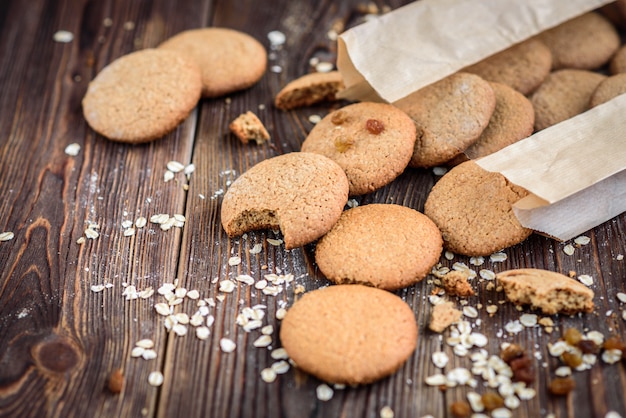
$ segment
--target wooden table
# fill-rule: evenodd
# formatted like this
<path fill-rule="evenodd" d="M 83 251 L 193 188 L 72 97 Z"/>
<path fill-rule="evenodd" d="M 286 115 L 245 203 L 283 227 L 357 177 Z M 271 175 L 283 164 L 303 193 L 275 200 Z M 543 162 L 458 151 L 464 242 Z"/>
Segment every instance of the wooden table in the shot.
<path fill-rule="evenodd" d="M 284 112 L 272 107 L 273 97 L 288 80 L 311 71 L 311 57 L 334 63 L 337 48 L 327 32 L 358 23 L 364 17 L 358 1 L 169 1 L 5 0 L 0 5 L 0 232 L 14 232 L 14 238 L 0 243 L 0 415 L 7 417 L 305 417 L 378 417 L 382 408 L 389 405 L 396 417 L 449 416 L 449 405 L 473 389 L 464 386 L 441 391 L 424 383 L 424 378 L 437 372 L 429 357 L 433 351 L 444 350 L 452 358 L 446 370 L 456 366 L 469 367 L 469 359 L 457 357 L 439 336 L 426 329 L 431 306 L 426 297 L 434 288 L 430 279 L 396 293 L 413 307 L 420 330 L 417 350 L 397 373 L 372 385 L 335 390 L 331 401 L 318 401 L 315 388 L 323 383 L 292 368 L 271 384 L 261 380 L 260 371 L 275 362 L 267 348 L 253 347 L 260 330 L 246 332 L 235 321 L 242 308 L 265 304 L 263 324 L 274 326 L 272 349 L 279 347 L 277 309 L 290 306 L 300 285 L 308 291 L 328 284 L 315 267 L 312 246 L 288 251 L 265 240 L 278 237 L 273 231 L 251 233 L 244 239 L 228 239 L 220 226 L 219 209 L 223 191 L 234 178 L 256 163 L 274 155 L 297 151 L 312 126 L 308 116 L 327 114 L 329 105 Z M 89 81 L 108 63 L 131 51 L 154 46 L 182 30 L 205 26 L 224 26 L 251 33 L 269 49 L 268 32 L 276 29 L 286 34 L 287 44 L 271 53 L 268 72 L 254 88 L 222 98 L 201 101 L 189 118 L 171 134 L 153 143 L 135 146 L 111 142 L 94 133 L 82 118 L 81 101 Z M 537 235 L 506 251 L 507 261 L 478 266 L 496 271 L 528 266 L 593 276 L 596 308 L 592 315 L 553 316 L 555 331 L 549 335 L 542 327 L 526 328 L 519 334 L 498 336 L 506 323 L 522 314 L 507 302 L 490 318 L 484 306 L 504 299 L 503 293 L 487 290 L 487 282 L 476 279 L 477 296 L 468 299 L 471 306 L 482 304 L 476 329 L 489 337 L 488 353 L 498 354 L 501 341 L 517 342 L 535 357 L 535 398 L 522 402 L 513 416 L 602 417 L 611 409 L 626 417 L 626 375 L 623 362 L 609 366 L 600 361 L 589 371 L 573 373 L 577 388 L 566 397 L 551 397 L 546 388 L 560 362 L 547 353 L 548 342 L 555 342 L 568 327 L 626 336 L 618 292 L 625 292 L 626 263 L 619 255 L 626 254 L 626 217 L 625 213 L 586 233 L 591 242 L 566 255 L 562 243 Z M 153 306 L 165 298 L 140 292 L 173 282 L 216 303 L 205 305 L 214 320 L 207 340 L 196 338 L 193 326 L 185 337 L 168 332 Z M 391 185 L 358 199 L 359 203 L 386 202 L 421 209 L 436 178 L 432 171 L 409 169 Z M 246 109 L 255 111 L 271 130 L 272 145 L 243 145 L 229 134 L 227 124 Z M 275 297 L 240 283 L 232 294 L 218 291 L 218 282 L 245 273 L 257 280 L 270 273 L 295 275 L 294 281 Z M 122 222 L 161 213 L 185 215 L 184 226 L 164 231 L 152 222 L 126 237 Z M 163 178 L 169 160 L 196 165 L 188 180 L 181 172 L 169 183 Z M 153 339 L 157 358 L 147 360 L 130 356 L 137 341 Z M 120 394 L 107 390 L 108 375 L 120 367 L 126 382 Z M 175 312 L 196 313 L 198 300 L 186 298 Z M 77 244 L 89 224 L 97 224 L 99 237 Z M 238 344 L 234 353 L 222 353 L 218 342 L 225 336 Z M 75 34 L 71 43 L 54 42 L 53 33 L 63 29 Z M 151 371 L 162 371 L 165 381 L 158 388 L 147 383 Z M 82 147 L 76 156 L 67 155 L 64 148 L 74 142 Z M 470 260 L 457 255 L 451 260 L 441 257 L 443 266 Z M 127 301 L 128 286 L 135 286 L 141 297 Z M 257 242 L 263 245 L 259 255 L 248 252 Z M 231 256 L 241 256 L 241 264 L 229 266 Z M 109 284 L 97 293 L 91 287 Z M 391 9 L 404 2 L 390 1 Z"/>

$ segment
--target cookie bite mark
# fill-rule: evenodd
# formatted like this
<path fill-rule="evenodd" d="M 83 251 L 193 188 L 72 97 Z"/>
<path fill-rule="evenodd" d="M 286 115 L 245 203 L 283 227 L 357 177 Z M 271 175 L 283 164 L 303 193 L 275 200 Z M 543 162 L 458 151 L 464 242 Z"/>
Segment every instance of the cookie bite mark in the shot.
<path fill-rule="evenodd" d="M 310 106 L 319 102 L 336 100 L 336 94 L 344 88 L 343 79 L 339 71 L 332 71 L 324 73 L 313 73 L 305 75 L 290 82 L 276 95 L 274 105 L 281 110 L 289 110 L 305 106 Z"/>

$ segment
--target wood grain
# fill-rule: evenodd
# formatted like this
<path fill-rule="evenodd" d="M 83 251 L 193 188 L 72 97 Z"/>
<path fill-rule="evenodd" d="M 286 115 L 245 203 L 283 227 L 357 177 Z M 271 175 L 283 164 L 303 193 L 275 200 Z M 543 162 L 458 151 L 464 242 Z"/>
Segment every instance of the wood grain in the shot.
<path fill-rule="evenodd" d="M 358 24 L 363 18 L 361 1 L 277 1 L 143 0 L 139 1 L 33 0 L 0 1 L 0 203 L 0 231 L 14 231 L 15 239 L 0 243 L 0 416 L 5 417 L 170 417 L 378 417 L 384 405 L 393 408 L 396 417 L 449 416 L 450 403 L 464 398 L 470 388 L 462 387 L 440 391 L 425 384 L 424 377 L 438 372 L 429 358 L 434 351 L 445 351 L 451 358 L 449 367 L 469 367 L 469 359 L 455 356 L 450 346 L 427 329 L 431 307 L 426 297 L 434 287 L 428 280 L 397 292 L 414 310 L 420 333 L 416 351 L 396 374 L 371 385 L 336 390 L 331 402 L 318 401 L 315 392 L 321 382 L 292 368 L 273 383 L 262 382 L 259 372 L 273 363 L 269 349 L 252 346 L 261 331 L 244 332 L 236 317 L 246 306 L 265 305 L 262 324 L 274 326 L 272 348 L 279 347 L 277 311 L 297 300 L 297 284 L 309 291 L 328 284 L 314 264 L 314 245 L 289 251 L 266 240 L 281 237 L 272 231 L 260 231 L 230 240 L 220 227 L 220 200 L 229 183 L 256 163 L 276 155 L 296 151 L 312 127 L 309 115 L 324 115 L 341 103 L 283 112 L 272 107 L 273 96 L 289 81 L 311 70 L 310 58 L 334 62 L 337 48 L 327 32 Z M 245 31 L 260 40 L 270 50 L 269 70 L 255 87 L 221 98 L 203 101 L 182 125 L 160 141 L 136 146 L 111 142 L 91 131 L 82 117 L 81 101 L 89 82 L 106 64 L 131 51 L 155 46 L 181 30 L 217 25 Z M 589 371 L 575 373 L 576 391 L 561 399 L 549 395 L 546 388 L 560 362 L 549 355 L 546 347 L 570 327 L 626 337 L 617 292 L 626 292 L 626 262 L 617 256 L 626 254 L 626 215 L 622 214 L 587 233 L 592 243 L 576 248 L 573 257 L 563 253 L 564 244 L 537 235 L 506 251 L 507 261 L 479 266 L 497 271 L 513 268 L 533 267 L 593 276 L 596 308 L 594 315 L 554 316 L 556 330 L 550 335 L 541 328 L 528 328 L 513 336 L 502 332 L 505 324 L 521 314 L 484 280 L 475 279 L 476 296 L 468 300 L 473 305 L 498 304 L 498 313 L 490 318 L 482 308 L 478 330 L 489 337 L 488 352 L 497 354 L 502 341 L 520 343 L 535 357 L 536 397 L 522 403 L 513 416 L 604 417 L 611 409 L 626 417 L 626 373 L 623 362 L 615 365 L 598 364 Z M 153 304 L 165 300 L 157 293 L 145 299 L 127 300 L 121 295 L 127 286 L 155 289 L 176 280 L 180 287 L 198 290 L 214 320 L 208 340 L 197 339 L 192 326 L 184 338 L 167 331 Z M 394 183 L 356 200 L 361 204 L 379 202 L 400 204 L 421 210 L 429 191 L 438 178 L 429 170 L 408 169 Z M 228 122 L 247 109 L 256 112 L 272 135 L 271 145 L 242 144 L 228 133 Z M 219 282 L 246 273 L 258 281 L 268 274 L 292 274 L 296 279 L 275 297 L 242 283 L 230 295 L 218 291 Z M 129 237 L 123 234 L 122 222 L 160 213 L 186 215 L 185 227 L 163 231 L 152 222 Z M 151 360 L 130 357 L 137 340 L 152 338 L 158 358 Z M 181 172 L 167 184 L 163 178 L 168 160 L 196 166 L 188 180 Z M 124 387 L 118 395 L 107 390 L 108 373 L 119 367 L 124 375 Z M 271 50 L 266 33 L 278 29 L 288 37 L 283 48 Z M 100 237 L 77 244 L 89 223 L 99 224 Z M 72 32 L 76 38 L 69 44 L 54 43 L 52 36 L 60 28 Z M 161 370 L 166 378 L 160 388 L 148 385 L 149 372 Z M 174 310 L 192 315 L 198 308 L 196 300 L 187 299 Z M 221 352 L 218 341 L 226 336 L 238 344 L 234 353 Z M 470 262 L 467 257 L 441 258 L 443 266 Z M 76 142 L 82 147 L 75 158 L 64 153 L 66 145 Z M 109 283 L 113 286 L 95 294 L 90 286 Z M 227 260 L 240 255 L 242 264 L 230 266 Z M 249 253 L 254 244 L 263 245 L 260 254 Z M 394 9 L 407 1 L 391 1 L 388 5 Z"/>

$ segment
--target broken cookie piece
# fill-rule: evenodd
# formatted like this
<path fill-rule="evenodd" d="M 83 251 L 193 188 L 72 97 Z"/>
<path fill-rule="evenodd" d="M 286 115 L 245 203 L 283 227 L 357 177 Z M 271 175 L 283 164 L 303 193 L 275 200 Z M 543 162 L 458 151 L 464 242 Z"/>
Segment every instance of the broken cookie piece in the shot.
<path fill-rule="evenodd" d="M 229 124 L 230 131 L 245 144 L 252 140 L 253 140 L 258 144 L 262 144 L 270 139 L 270 135 L 261 121 L 253 112 L 249 111 L 240 115 Z"/>
<path fill-rule="evenodd" d="M 300 107 L 309 106 L 324 101 L 335 101 L 337 92 L 344 88 L 343 79 L 339 71 L 331 71 L 324 73 L 313 73 L 305 75 L 290 82 L 278 93 L 275 99 L 275 106 L 280 109 L 285 110 L 289 110 Z"/>
<path fill-rule="evenodd" d="M 446 274 L 441 278 L 442 284 L 446 293 L 451 296 L 469 297 L 474 295 L 474 291 L 468 281 L 468 275 L 466 272 L 453 270 Z"/>
<path fill-rule="evenodd" d="M 434 306 L 432 311 L 429 325 L 429 329 L 437 333 L 441 333 L 452 324 L 456 322 L 461 318 L 462 312 L 456 309 L 453 302 L 445 302 Z"/>

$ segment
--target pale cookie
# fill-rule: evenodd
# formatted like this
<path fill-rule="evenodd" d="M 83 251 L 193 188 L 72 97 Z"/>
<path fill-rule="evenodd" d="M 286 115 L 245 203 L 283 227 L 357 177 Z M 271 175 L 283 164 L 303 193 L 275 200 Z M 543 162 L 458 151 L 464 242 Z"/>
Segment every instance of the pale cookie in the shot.
<path fill-rule="evenodd" d="M 328 115 L 315 125 L 302 145 L 302 152 L 312 152 L 324 155 L 333 160 L 343 168 L 350 183 L 350 195 L 360 195 L 372 192 L 392 181 L 404 171 L 412 156 L 416 137 L 415 125 L 406 113 L 389 104 L 363 102 L 347 106 Z"/>
<path fill-rule="evenodd" d="M 613 57 L 610 63 L 609 67 L 611 74 L 626 73 L 626 45 L 623 45 Z"/>
<path fill-rule="evenodd" d="M 537 36 L 552 52 L 552 70 L 567 68 L 589 70 L 596 69 L 607 63 L 620 46 L 620 40 L 619 35 L 612 24 L 603 16 L 594 12 L 590 12 L 577 17 L 541 33 Z"/>
<path fill-rule="evenodd" d="M 456 73 L 437 82 L 421 89 L 398 102 L 398 107 L 404 110 L 415 122 L 417 129 L 417 137 L 410 166 L 415 167 L 433 167 L 446 162 L 461 153 L 476 141 L 488 124 L 496 103 L 495 95 L 488 82 L 473 74 L 465 73 Z"/>
<path fill-rule="evenodd" d="M 565 69 L 551 73 L 541 86 L 534 92 L 530 99 L 535 111 L 535 130 L 538 131 L 573 117 L 588 110 L 591 96 L 597 87 L 607 76 L 598 73 L 582 70 Z"/>
<path fill-rule="evenodd" d="M 369 204 L 344 211 L 336 225 L 318 242 L 315 252 L 315 260 L 322 273 L 330 280 L 336 283 L 358 283 L 389 290 L 393 290 L 409 286 L 423 279 L 438 261 L 442 250 L 442 241 L 441 234 L 436 225 L 424 215 L 413 209 L 393 204 Z"/>
<path fill-rule="evenodd" d="M 432 310 L 429 325 L 429 329 L 437 333 L 441 333 L 452 324 L 457 322 L 461 319 L 462 312 L 455 308 L 453 303 L 448 301 L 435 305 Z"/>
<path fill-rule="evenodd" d="M 258 144 L 262 144 L 270 139 L 270 135 L 261 121 L 253 112 L 249 111 L 240 115 L 229 124 L 230 131 L 242 142 L 246 144 L 253 139 Z"/>
<path fill-rule="evenodd" d="M 344 88 L 343 79 L 339 71 L 324 72 L 326 73 L 319 72 L 307 74 L 288 83 L 275 97 L 275 106 L 280 109 L 285 110 L 289 110 L 300 107 L 309 106 L 324 101 L 334 101 L 338 92 Z"/>
<path fill-rule="evenodd" d="M 201 69 L 202 75 L 202 97 L 217 97 L 250 87 L 260 80 L 266 71 L 267 63 L 267 57 L 265 49 L 261 43 L 251 36 L 245 33 L 231 29 L 211 27 L 184 31 L 170 38 L 159 45 L 160 49 L 174 50 L 184 54 L 195 60 Z"/>
<path fill-rule="evenodd" d="M 488 81 L 505 84 L 526 96 L 536 89 L 550 73 L 552 65 L 552 55 L 549 48 L 539 40 L 535 38 L 531 38 L 483 60 L 462 70 L 479 76 Z"/>
<path fill-rule="evenodd" d="M 446 293 L 451 296 L 469 297 L 474 295 L 474 291 L 472 287 L 468 281 L 469 276 L 468 273 L 461 271 L 453 270 L 445 274 L 441 279 L 442 285 Z"/>
<path fill-rule="evenodd" d="M 233 182 L 225 194 L 221 209 L 221 222 L 227 234 L 231 237 L 238 236 L 249 231 L 263 229 L 280 229 L 283 234 L 286 249 L 296 248 L 312 242 L 329 231 L 339 218 L 348 199 L 348 182 L 344 172 L 335 162 L 319 154 L 294 152 L 265 160 L 252 167 Z"/>
<path fill-rule="evenodd" d="M 196 105 L 200 97 L 201 85 L 199 69 L 195 63 L 175 52 L 153 49 L 145 49 L 121 57 L 102 69 L 90 83 L 82 102 L 84 116 L 88 124 L 97 132 L 111 140 L 130 143 L 141 143 L 157 139 L 174 130 L 189 114 Z"/>
<path fill-rule="evenodd" d="M 492 82 L 490 84 L 496 96 L 496 106 L 488 125 L 476 142 L 463 153 L 453 159 L 452 163 L 458 164 L 468 158 L 475 159 L 488 155 L 531 135 L 533 131 L 535 116 L 532 104 L 524 95 L 506 85 Z"/>
<path fill-rule="evenodd" d="M 518 269 L 505 271 L 497 274 L 496 279 L 503 288 L 507 299 L 517 305 L 530 305 L 534 308 L 538 308 L 545 314 L 549 315 L 558 313 L 573 314 L 579 312 L 592 312 L 594 307 L 593 299 L 594 295 L 593 291 L 577 281 L 562 274 L 546 270 L 536 269 Z"/>
<path fill-rule="evenodd" d="M 533 232 L 520 224 L 513 212 L 512 205 L 529 193 L 525 190 L 508 182 L 504 176 L 499 173 L 491 172 L 482 169 L 474 161 L 467 161 L 447 172 L 433 187 L 425 203 L 424 213 L 438 226 L 442 233 L 445 248 L 455 253 L 471 256 L 481 256 L 490 254 L 521 242 Z"/>
<path fill-rule="evenodd" d="M 626 72 L 608 77 L 600 83 L 592 95 L 590 101 L 590 107 L 594 107 L 606 102 L 622 94 L 626 93 Z"/>
<path fill-rule="evenodd" d="M 280 329 L 280 338 L 282 345 L 298 368 L 328 382 L 353 385 L 370 383 L 392 374 L 399 369 L 415 350 L 418 336 L 416 323 L 413 311 L 404 301 L 397 296 L 384 290 L 358 285 L 335 285 L 306 293 L 290 308 L 282 321 Z"/>

